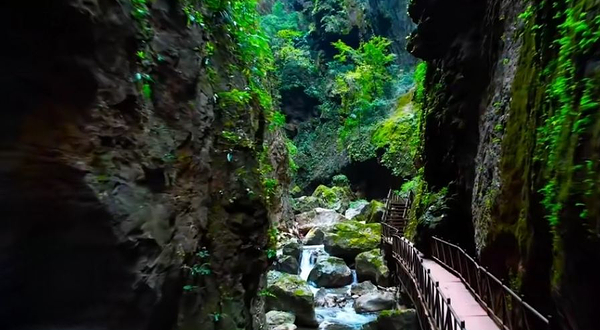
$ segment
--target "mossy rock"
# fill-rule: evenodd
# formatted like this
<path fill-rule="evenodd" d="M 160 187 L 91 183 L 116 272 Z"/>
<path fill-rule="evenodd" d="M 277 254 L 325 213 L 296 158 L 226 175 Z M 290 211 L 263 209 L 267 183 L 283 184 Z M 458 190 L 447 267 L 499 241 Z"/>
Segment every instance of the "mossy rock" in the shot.
<path fill-rule="evenodd" d="M 368 224 L 352 220 L 349 220 L 336 224 L 326 232 L 324 242 L 325 250 L 331 255 L 343 258 L 348 263 L 353 263 L 356 257 L 359 253 L 369 251 L 378 248 L 380 243 L 381 225 L 376 223 Z"/>
<path fill-rule="evenodd" d="M 323 244 L 324 237 L 325 235 L 324 231 L 321 228 L 315 227 L 309 230 L 309 231 L 304 238 L 302 242 L 305 245 L 319 245 Z"/>
<path fill-rule="evenodd" d="M 335 175 L 332 179 L 332 184 L 337 187 L 348 187 L 350 186 L 350 182 L 347 176 L 346 176 L 342 174 L 338 174 L 340 175 Z"/>
<path fill-rule="evenodd" d="M 293 211 L 297 214 L 301 213 L 308 212 L 318 207 L 321 205 L 319 199 L 315 197 L 311 196 L 303 196 L 301 197 L 292 199 L 292 207 Z"/>
<path fill-rule="evenodd" d="M 376 249 L 358 254 L 355 260 L 355 265 L 358 281 L 370 281 L 381 286 L 389 286 L 389 270 L 379 249 Z"/>
<path fill-rule="evenodd" d="M 352 273 L 350 269 L 346 264 L 343 259 L 330 256 L 324 256 L 318 258 L 314 267 L 309 274 L 308 280 L 313 283 L 318 287 L 335 288 L 346 286 L 352 283 Z"/>
<path fill-rule="evenodd" d="M 376 322 L 376 329 L 387 330 L 418 330 L 419 328 L 417 316 L 415 309 L 393 309 L 391 310 L 387 310 L 381 311 Z"/>
<path fill-rule="evenodd" d="M 345 212 L 344 216 L 349 219 L 353 219 L 362 213 L 364 208 L 368 206 L 369 202 L 365 200 L 361 199 L 362 200 L 357 200 L 350 203 L 349 207 Z"/>
<path fill-rule="evenodd" d="M 381 223 L 382 219 L 385 208 L 385 204 L 376 200 L 372 200 L 369 204 L 364 207 L 358 215 L 353 218 L 354 220 L 359 221 L 364 221 L 368 223 Z"/>
<path fill-rule="evenodd" d="M 324 185 L 320 185 L 314 190 L 312 197 L 317 198 L 320 206 L 328 209 L 332 209 L 340 213 L 345 212 L 348 208 L 350 204 L 350 201 L 354 199 L 354 195 L 348 186 L 343 187 L 335 186 L 330 188 Z"/>
<path fill-rule="evenodd" d="M 293 313 L 296 317 L 295 324 L 310 327 L 315 327 L 318 325 L 314 310 L 314 296 L 309 285 L 300 276 L 272 271 L 268 275 L 268 282 L 267 289 L 272 295 L 266 296 L 266 311 L 283 311 Z"/>

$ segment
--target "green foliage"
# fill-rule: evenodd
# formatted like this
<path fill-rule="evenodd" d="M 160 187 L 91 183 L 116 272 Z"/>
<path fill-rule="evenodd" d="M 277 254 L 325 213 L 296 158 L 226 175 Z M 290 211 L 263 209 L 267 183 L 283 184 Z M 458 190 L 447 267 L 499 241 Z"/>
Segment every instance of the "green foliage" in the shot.
<path fill-rule="evenodd" d="M 276 296 L 267 289 L 263 289 L 258 292 L 258 296 L 265 297 L 269 297 L 276 298 Z"/>
<path fill-rule="evenodd" d="M 275 129 L 283 127 L 286 123 L 286 116 L 282 113 L 278 111 L 274 111 L 270 119 L 269 130 L 273 131 Z"/>
<path fill-rule="evenodd" d="M 340 187 L 346 187 L 350 185 L 350 182 L 347 176 L 342 174 L 338 174 L 333 177 L 332 180 L 333 185 Z"/>
<path fill-rule="evenodd" d="M 146 4 L 147 0 L 131 0 L 132 6 L 133 8 L 131 13 L 134 18 L 139 21 L 140 20 L 146 19 L 146 18 L 149 14 L 148 8 Z"/>
<path fill-rule="evenodd" d="M 204 22 L 204 18 L 202 14 L 198 9 L 199 0 L 181 0 L 182 10 L 186 17 L 188 26 L 197 25 L 203 27 L 205 26 Z M 221 1 L 210 0 L 210 1 L 205 2 L 209 9 L 214 9 L 210 4 L 214 5 L 215 2 L 225 2 Z"/>
<path fill-rule="evenodd" d="M 292 140 L 286 138 L 286 147 L 288 152 L 289 166 L 289 167 L 292 172 L 296 172 L 298 169 L 298 167 L 294 159 L 298 152 L 298 150 Z"/>
<path fill-rule="evenodd" d="M 185 292 L 192 292 L 197 290 L 198 288 L 198 286 L 190 285 L 186 285 L 182 287 Z"/>
<path fill-rule="evenodd" d="M 231 91 L 218 93 L 217 95 L 220 105 L 235 105 L 244 106 L 248 105 L 251 99 L 251 94 L 247 91 L 241 91 L 237 89 L 232 89 Z"/>

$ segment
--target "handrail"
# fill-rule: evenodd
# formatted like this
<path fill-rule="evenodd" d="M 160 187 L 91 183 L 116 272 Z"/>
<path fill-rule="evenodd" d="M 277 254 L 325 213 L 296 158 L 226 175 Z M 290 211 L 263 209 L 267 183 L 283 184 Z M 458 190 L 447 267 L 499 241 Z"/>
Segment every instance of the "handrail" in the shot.
<path fill-rule="evenodd" d="M 432 258 L 459 277 L 498 325 L 507 330 L 537 330 L 550 329 L 549 319 L 543 316 L 523 300 L 491 273 L 482 267 L 460 247 L 436 237 L 432 237 Z"/>
<path fill-rule="evenodd" d="M 465 330 L 465 322 L 458 317 L 451 304 L 451 300 L 445 296 L 439 288 L 439 282 L 433 280 L 430 274 L 430 270 L 425 268 L 423 264 L 423 259 L 419 251 L 415 248 L 413 244 L 405 238 L 397 235 L 392 235 L 392 254 L 397 269 L 396 273 L 401 283 L 413 302 L 417 310 L 422 329 L 445 330 Z M 387 228 L 384 224 L 383 228 Z"/>

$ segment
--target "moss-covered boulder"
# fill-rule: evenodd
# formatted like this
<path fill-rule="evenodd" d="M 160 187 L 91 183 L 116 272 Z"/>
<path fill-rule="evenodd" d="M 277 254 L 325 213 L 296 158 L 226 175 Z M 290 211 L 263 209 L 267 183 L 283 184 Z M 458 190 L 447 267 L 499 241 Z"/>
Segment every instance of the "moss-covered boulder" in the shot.
<path fill-rule="evenodd" d="M 355 265 L 358 281 L 370 281 L 381 286 L 389 286 L 389 270 L 379 249 L 374 249 L 369 251 L 358 254 L 355 260 Z"/>
<path fill-rule="evenodd" d="M 370 281 L 363 281 L 365 282 L 356 283 L 351 286 L 351 292 L 352 296 L 361 296 L 365 294 L 378 291 L 378 288 Z"/>
<path fill-rule="evenodd" d="M 368 223 L 380 223 L 382 220 L 383 214 L 385 210 L 385 204 L 376 200 L 373 200 L 366 205 L 366 206 L 362 208 L 359 214 L 352 219 L 359 221 L 364 221 Z"/>
<path fill-rule="evenodd" d="M 419 328 L 417 316 L 415 309 L 395 309 L 393 310 L 384 310 L 380 312 L 376 321 L 370 323 L 371 327 L 367 329 L 378 330 L 418 330 Z M 363 330 L 367 330 L 364 327 Z"/>
<path fill-rule="evenodd" d="M 323 244 L 325 234 L 323 230 L 322 229 L 318 227 L 314 227 L 309 231 L 303 239 L 303 241 L 302 241 L 304 245 L 319 245 Z"/>
<path fill-rule="evenodd" d="M 320 206 L 324 208 L 332 209 L 338 212 L 342 213 L 346 211 L 350 205 L 350 201 L 354 199 L 354 195 L 350 188 L 346 186 L 342 187 L 338 186 L 331 187 L 331 188 L 324 185 L 320 185 L 314 190 L 312 197 L 317 198 Z"/>
<path fill-rule="evenodd" d="M 346 264 L 343 259 L 337 257 L 327 256 L 323 256 L 318 258 L 313 269 L 311 271 L 307 279 L 318 287 L 335 288 L 346 286 L 352 283 L 352 274 L 350 269 Z"/>
<path fill-rule="evenodd" d="M 292 208 L 294 212 L 296 214 L 310 211 L 320 206 L 320 203 L 318 198 L 311 196 L 300 196 L 302 197 L 292 199 Z"/>
<path fill-rule="evenodd" d="M 346 221 L 346 218 L 332 209 L 317 208 L 311 211 L 299 214 L 295 217 L 297 226 L 300 233 L 305 233 L 316 227 L 322 228 L 324 230 L 342 221 Z"/>
<path fill-rule="evenodd" d="M 369 251 L 379 247 L 381 231 L 381 225 L 376 223 L 366 224 L 361 222 L 349 220 L 334 225 L 326 232 L 324 242 L 325 251 L 331 255 L 343 258 L 348 263 L 354 263 L 356 257 L 359 253 Z"/>
<path fill-rule="evenodd" d="M 272 310 L 289 312 L 294 314 L 296 318 L 295 323 L 300 326 L 315 327 L 318 325 L 315 314 L 314 307 L 314 296 L 310 287 L 300 276 L 272 271 L 268 275 L 267 289 L 271 294 L 266 297 L 266 311 L 272 311 Z"/>
<path fill-rule="evenodd" d="M 333 176 L 332 180 L 332 184 L 335 186 L 340 187 L 348 187 L 350 186 L 350 182 L 347 176 L 342 174 L 337 175 Z"/>

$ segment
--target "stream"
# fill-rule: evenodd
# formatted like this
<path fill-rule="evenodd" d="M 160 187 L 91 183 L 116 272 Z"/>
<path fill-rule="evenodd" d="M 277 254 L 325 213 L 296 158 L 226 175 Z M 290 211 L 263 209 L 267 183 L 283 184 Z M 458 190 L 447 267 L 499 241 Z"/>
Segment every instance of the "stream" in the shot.
<path fill-rule="evenodd" d="M 373 313 L 367 314 L 360 314 L 356 313 L 353 307 L 353 301 L 351 297 L 344 307 L 315 307 L 315 313 L 320 324 L 319 329 L 322 329 L 331 323 L 344 325 L 343 329 L 361 329 L 363 325 L 368 323 L 377 319 L 377 314 Z M 318 255 L 328 255 L 324 250 L 324 245 L 315 245 L 311 246 L 303 246 L 300 264 L 300 275 L 303 280 L 307 281 L 316 297 L 317 293 L 320 289 L 316 287 L 313 283 L 308 282 L 309 275 L 315 264 L 316 258 L 313 254 Z M 332 289 L 323 289 L 329 292 L 339 292 L 344 290 L 349 298 L 351 295 L 351 285 L 357 283 L 357 278 L 355 270 L 352 270 L 353 278 L 353 283 L 342 288 Z"/>

